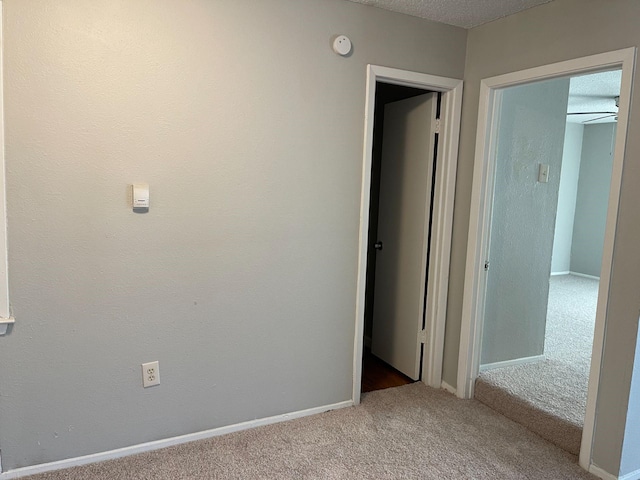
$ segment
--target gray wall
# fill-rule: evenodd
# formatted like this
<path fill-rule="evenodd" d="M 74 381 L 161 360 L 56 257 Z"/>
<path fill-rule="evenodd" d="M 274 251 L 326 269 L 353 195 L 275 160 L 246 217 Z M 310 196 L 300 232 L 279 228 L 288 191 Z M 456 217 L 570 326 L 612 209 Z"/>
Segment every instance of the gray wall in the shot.
<path fill-rule="evenodd" d="M 467 32 L 461 29 L 339 0 L 189 1 L 129 0 L 5 0 L 6 148 L 11 302 L 17 322 L 9 336 L 0 338 L 0 445 L 4 469 L 52 461 L 351 399 L 366 67 L 370 63 L 458 78 L 463 76 Z M 149 182 L 152 203 L 149 214 L 132 214 L 127 199 L 128 183 Z M 162 385 L 142 390 L 140 363 L 159 359 Z M 348 59 L 331 52 L 330 39 L 339 32 L 349 34 L 355 46 Z"/>
<path fill-rule="evenodd" d="M 640 438 L 636 430 L 638 425 L 640 425 L 640 408 L 637 407 L 640 403 L 640 330 L 639 330 L 634 362 L 633 367 L 633 380 L 629 400 L 629 404 L 637 408 L 630 408 L 627 415 L 626 428 L 620 472 L 621 477 L 627 475 L 633 472 L 637 472 L 639 467 L 638 462 L 638 458 L 640 450 Z"/>
<path fill-rule="evenodd" d="M 581 157 L 584 126 L 578 123 L 566 123 L 558 201 L 551 268 L 552 273 L 565 273 L 570 271 L 571 261 L 571 251 L 578 184 Z"/>
<path fill-rule="evenodd" d="M 468 37 L 460 153 L 457 182 L 445 351 L 444 380 L 452 385 L 456 384 L 457 365 L 472 180 L 480 84 L 481 79 L 501 74 L 640 44 L 640 29 L 636 26 L 640 14 L 640 3 L 635 0 L 557 0 L 470 30 Z M 640 226 L 640 163 L 634 160 L 640 157 L 640 89 L 634 89 L 626 150 L 626 159 L 616 236 L 607 330 L 598 403 L 598 414 L 594 446 L 594 462 L 608 472 L 617 472 L 620 462 L 631 381 L 631 370 L 626 368 L 634 356 L 640 303 Z M 640 425 L 628 428 L 627 436 L 640 438 Z M 640 455 L 634 459 L 636 468 L 640 468 Z M 630 408 L 640 408 L 637 403 Z"/>
<path fill-rule="evenodd" d="M 571 257 L 571 271 L 588 275 L 599 277 L 601 268 L 602 258 L 613 161 L 613 143 L 616 123 L 608 123 L 585 126 L 575 211 L 575 218 L 572 238 Z"/>
<path fill-rule="evenodd" d="M 557 79 L 528 85 L 508 88 L 503 91 L 497 130 L 495 188 L 492 211 L 491 238 L 489 252 L 490 267 L 487 279 L 481 365 L 539 355 L 543 354 L 555 221 L 562 162 L 569 88 L 569 79 Z M 538 182 L 539 164 L 549 164 L 549 181 L 545 183 Z"/>

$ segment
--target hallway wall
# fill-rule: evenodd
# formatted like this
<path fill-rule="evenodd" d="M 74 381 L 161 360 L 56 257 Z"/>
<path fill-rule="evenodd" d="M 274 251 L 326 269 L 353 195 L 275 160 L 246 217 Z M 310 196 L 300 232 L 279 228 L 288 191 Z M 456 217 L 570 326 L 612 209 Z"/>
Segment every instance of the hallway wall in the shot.
<path fill-rule="evenodd" d="M 9 335 L 0 338 L 0 448 L 4 470 L 59 460 L 350 400 L 352 393 L 359 222 L 362 179 L 366 70 L 369 63 L 457 78 L 463 77 L 467 31 L 342 0 L 179 1 L 163 0 L 4 0 L 4 61 L 10 298 L 16 323 Z M 148 214 L 133 214 L 128 198 L 130 183 L 149 182 L 151 199 Z M 161 386 L 142 389 L 141 363 L 159 360 Z M 332 37 L 343 32 L 351 36 L 354 51 L 346 59 L 331 51 Z"/>
<path fill-rule="evenodd" d="M 557 0 L 470 30 L 467 43 L 467 61 L 465 71 L 465 92 L 454 218 L 453 244 L 445 345 L 444 380 L 452 385 L 456 384 L 471 192 L 481 79 L 589 55 L 640 45 L 640 31 L 637 27 L 637 20 L 640 16 L 640 2 L 633 0 Z M 623 437 L 640 438 L 640 424 L 625 430 L 628 410 L 640 407 L 629 403 L 629 393 L 632 381 L 630 364 L 636 348 L 640 299 L 640 250 L 638 246 L 640 239 L 640 162 L 630 161 L 640 157 L 640 88 L 633 91 L 626 149 L 626 162 L 623 176 L 607 317 L 608 321 L 598 402 L 598 414 L 594 445 L 594 463 L 607 472 L 619 472 Z M 640 469 L 640 455 L 632 464 L 625 464 L 625 469 Z"/>

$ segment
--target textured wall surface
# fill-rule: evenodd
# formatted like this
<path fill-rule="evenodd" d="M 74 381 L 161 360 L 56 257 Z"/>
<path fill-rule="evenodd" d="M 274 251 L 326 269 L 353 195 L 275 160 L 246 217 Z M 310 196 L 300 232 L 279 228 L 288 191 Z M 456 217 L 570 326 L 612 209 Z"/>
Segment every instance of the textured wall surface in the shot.
<path fill-rule="evenodd" d="M 457 179 L 450 282 L 445 349 L 444 379 L 452 385 L 456 384 L 457 365 L 472 182 L 480 85 L 480 79 L 580 57 L 640 45 L 640 30 L 637 25 L 640 14 L 640 3 L 635 0 L 558 0 L 471 30 L 468 39 L 460 154 Z M 640 88 L 633 91 L 631 113 L 626 148 L 626 159 L 617 225 L 602 372 L 598 401 L 598 413 L 594 444 L 594 463 L 610 473 L 618 473 L 626 422 L 633 360 L 636 344 L 640 303 L 640 211 L 640 164 L 637 160 L 640 156 Z M 640 439 L 640 423 L 628 428 L 626 435 Z M 640 469 L 640 456 L 636 456 L 634 469 Z"/>
<path fill-rule="evenodd" d="M 585 126 L 576 203 L 571 253 L 571 271 L 588 275 L 599 277 L 601 268 L 613 161 L 613 146 L 616 123 Z"/>
<path fill-rule="evenodd" d="M 0 444 L 3 468 L 9 469 L 97 452 L 351 399 L 366 69 L 368 63 L 462 78 L 467 35 L 465 30 L 339 0 L 263 0 L 259 2 L 218 1 L 120 0 L 5 0 L 6 148 L 11 302 L 17 322 L 9 335 L 0 339 Z M 152 204 L 148 214 L 133 214 L 126 198 L 129 183 L 149 182 Z M 142 389 L 140 363 L 160 360 L 161 386 Z M 329 48 L 333 35 L 347 33 L 355 45 L 351 57 L 339 57 Z"/>
<path fill-rule="evenodd" d="M 487 279 L 481 363 L 486 364 L 541 355 L 544 349 L 545 332 L 551 262 L 563 149 L 569 86 L 569 79 L 559 79 L 505 89 L 502 95 L 496 144 L 496 165 L 489 252 L 490 267 Z M 539 164 L 549 164 L 549 181 L 545 183 L 538 182 Z"/>
<path fill-rule="evenodd" d="M 576 201 L 581 158 L 584 127 L 582 124 L 566 123 L 565 134 L 558 201 L 551 268 L 552 273 L 570 272 L 571 258 L 571 249 L 576 205 Z"/>

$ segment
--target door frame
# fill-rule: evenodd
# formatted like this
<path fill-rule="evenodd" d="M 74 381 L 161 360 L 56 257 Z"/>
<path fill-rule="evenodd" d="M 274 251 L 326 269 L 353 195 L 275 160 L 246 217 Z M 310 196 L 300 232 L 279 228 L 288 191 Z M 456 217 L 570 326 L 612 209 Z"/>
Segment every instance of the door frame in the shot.
<path fill-rule="evenodd" d="M 4 53 L 3 20 L 4 3 L 0 0 L 0 337 L 10 332 L 9 328 L 15 321 L 11 315 L 9 299 L 8 276 L 7 224 L 6 203 L 6 178 L 4 128 L 4 104 L 3 61 Z"/>
<path fill-rule="evenodd" d="M 602 357 L 614 243 L 626 142 L 636 48 L 629 48 L 575 59 L 484 79 L 481 83 L 468 239 L 457 382 L 457 393 L 460 398 L 473 399 L 475 381 L 479 373 L 486 281 L 484 264 L 488 250 L 492 203 L 494 193 L 496 121 L 499 110 L 500 91 L 504 88 L 543 80 L 618 68 L 622 68 L 622 74 L 618 120 L 606 225 L 591 362 L 586 412 L 579 461 L 580 465 L 588 471 L 591 461 L 597 397 Z"/>
<path fill-rule="evenodd" d="M 367 65 L 364 140 L 359 238 L 353 371 L 353 385 L 352 398 L 355 405 L 360 403 L 361 387 L 367 259 L 374 121 L 376 88 L 378 82 L 411 87 L 442 93 L 438 158 L 442 158 L 442 164 L 437 166 L 434 184 L 434 201 L 432 219 L 431 247 L 427 289 L 426 326 L 427 339 L 425 343 L 422 367 L 422 382 L 438 388 L 442 385 L 442 369 L 451 244 L 451 237 L 462 101 L 462 80 L 374 65 Z"/>

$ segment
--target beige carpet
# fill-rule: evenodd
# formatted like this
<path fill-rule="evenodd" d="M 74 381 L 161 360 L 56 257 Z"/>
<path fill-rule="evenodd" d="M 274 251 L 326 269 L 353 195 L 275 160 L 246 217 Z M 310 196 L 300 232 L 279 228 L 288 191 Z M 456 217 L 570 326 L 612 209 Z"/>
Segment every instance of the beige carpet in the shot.
<path fill-rule="evenodd" d="M 551 442 L 573 454 L 579 454 L 586 404 L 589 373 L 599 281 L 570 275 L 551 277 L 545 341 L 545 360 L 537 363 L 497 369 L 482 372 L 476 382 L 475 393 L 476 398 L 497 411 L 529 428 Z"/>
<path fill-rule="evenodd" d="M 112 461 L 29 477 L 33 480 L 84 479 L 134 480 L 151 479 L 462 479 L 526 479 L 533 480 L 554 479 L 595 479 L 577 466 L 574 457 L 476 401 L 462 401 L 443 391 L 431 389 L 419 383 L 365 394 L 361 405 L 288 422 L 259 428 Z"/>

